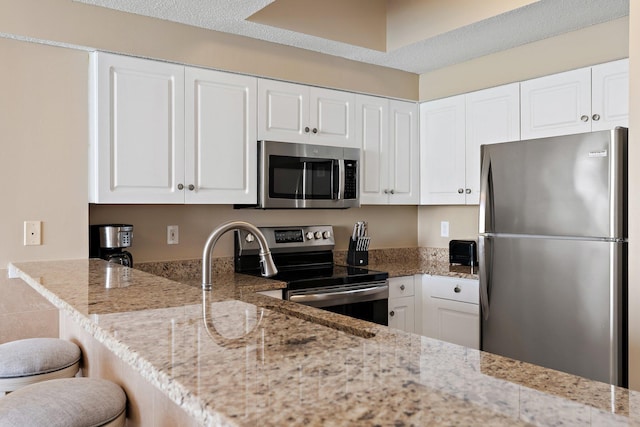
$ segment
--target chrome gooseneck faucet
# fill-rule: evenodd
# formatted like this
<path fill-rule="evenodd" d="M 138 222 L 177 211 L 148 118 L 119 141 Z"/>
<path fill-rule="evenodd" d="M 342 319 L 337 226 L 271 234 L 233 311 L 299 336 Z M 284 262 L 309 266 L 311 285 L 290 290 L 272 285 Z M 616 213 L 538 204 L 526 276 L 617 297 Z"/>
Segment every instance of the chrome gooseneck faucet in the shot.
<path fill-rule="evenodd" d="M 211 270 L 211 254 L 214 247 L 221 236 L 229 230 L 240 229 L 244 230 L 254 235 L 260 246 L 260 250 L 259 254 L 263 277 L 270 277 L 275 275 L 278 271 L 274 263 L 265 237 L 257 227 L 249 223 L 241 221 L 230 221 L 220 225 L 214 229 L 206 241 L 203 252 L 202 269 L 202 289 L 208 291 L 212 289 Z"/>

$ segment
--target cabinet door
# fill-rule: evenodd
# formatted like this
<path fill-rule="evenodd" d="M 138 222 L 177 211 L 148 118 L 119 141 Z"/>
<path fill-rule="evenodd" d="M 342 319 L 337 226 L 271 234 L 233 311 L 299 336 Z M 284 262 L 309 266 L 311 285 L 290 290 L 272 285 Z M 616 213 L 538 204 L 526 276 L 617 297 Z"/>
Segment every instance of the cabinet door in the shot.
<path fill-rule="evenodd" d="M 424 103 L 420 105 L 421 151 L 421 204 L 433 205 L 444 204 L 465 204 L 464 190 L 465 186 L 465 99 L 464 95 L 452 97 Z"/>
<path fill-rule="evenodd" d="M 389 310 L 388 325 L 390 328 L 402 330 L 406 332 L 414 332 L 414 299 L 413 295 L 408 297 L 394 298 L 389 298 Z"/>
<path fill-rule="evenodd" d="M 358 144 L 355 135 L 355 94 L 347 92 L 312 87 L 309 89 L 310 99 L 309 110 L 310 122 L 307 126 L 311 128 L 309 142 L 313 144 L 358 148 Z"/>
<path fill-rule="evenodd" d="M 480 168 L 480 145 L 485 144 L 490 144 L 502 142 L 514 141 L 520 139 L 520 115 L 519 82 L 508 85 L 502 86 L 467 94 L 465 98 L 466 110 L 465 197 L 466 204 L 479 204 Z"/>
<path fill-rule="evenodd" d="M 420 162 L 420 144 L 418 136 L 418 108 L 416 103 L 393 100 L 389 100 L 390 124 L 389 151 L 389 204 L 410 204 L 417 205 L 419 201 L 420 174 L 419 170 Z"/>
<path fill-rule="evenodd" d="M 257 203 L 257 166 L 256 101 L 257 79 L 252 77 L 194 68 L 187 68 L 185 72 L 186 90 L 186 154 L 185 199 L 187 203 L 228 204 L 246 204 Z"/>
<path fill-rule="evenodd" d="M 426 317 L 428 320 L 427 335 L 438 339 L 476 349 L 479 349 L 479 335 L 480 331 L 479 318 L 479 305 L 437 298 L 433 297 L 429 297 L 431 301 L 428 315 Z"/>
<path fill-rule="evenodd" d="M 89 200 L 96 203 L 184 203 L 184 192 L 178 189 L 184 178 L 184 67 L 167 63 L 95 52 L 92 56 L 95 86 L 94 91 L 93 110 L 95 128 L 92 133 L 97 140 L 92 149 L 95 156 L 90 166 L 93 170 L 95 185 Z"/>
<path fill-rule="evenodd" d="M 258 140 L 272 140 L 288 142 L 307 142 L 309 138 L 309 90 L 306 86 L 270 80 L 258 79 Z"/>
<path fill-rule="evenodd" d="M 365 204 L 388 204 L 388 196 L 385 192 L 388 188 L 389 165 L 388 156 L 388 144 L 389 103 L 388 99 L 363 95 L 356 95 L 356 138 L 361 149 L 360 180 L 360 203 Z"/>
<path fill-rule="evenodd" d="M 527 139 L 545 137 L 585 132 L 591 132 L 591 68 L 585 68 L 521 82 L 521 139 Z"/>
<path fill-rule="evenodd" d="M 422 318 L 421 332 L 427 336 L 474 348 L 479 348 L 480 323 L 479 316 L 479 285 L 478 280 L 426 275 L 423 275 L 422 280 L 421 310 Z"/>
<path fill-rule="evenodd" d="M 621 60 L 595 66 L 592 69 L 592 130 L 595 131 L 612 129 L 617 126 L 628 127 L 629 93 L 629 70 L 628 59 Z"/>

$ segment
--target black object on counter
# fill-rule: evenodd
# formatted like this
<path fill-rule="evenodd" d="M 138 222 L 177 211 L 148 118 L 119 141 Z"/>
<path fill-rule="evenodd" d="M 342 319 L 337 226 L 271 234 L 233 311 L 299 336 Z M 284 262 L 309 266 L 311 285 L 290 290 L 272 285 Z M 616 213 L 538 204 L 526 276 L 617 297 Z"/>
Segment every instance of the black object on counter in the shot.
<path fill-rule="evenodd" d="M 349 246 L 347 256 L 347 264 L 355 266 L 368 266 L 368 250 L 370 238 L 368 237 L 362 236 L 355 239 L 357 240 L 349 239 Z"/>
<path fill-rule="evenodd" d="M 477 265 L 477 245 L 476 241 L 470 240 L 451 240 L 449 243 L 449 256 L 450 264 L 458 264 L 468 266 Z"/>

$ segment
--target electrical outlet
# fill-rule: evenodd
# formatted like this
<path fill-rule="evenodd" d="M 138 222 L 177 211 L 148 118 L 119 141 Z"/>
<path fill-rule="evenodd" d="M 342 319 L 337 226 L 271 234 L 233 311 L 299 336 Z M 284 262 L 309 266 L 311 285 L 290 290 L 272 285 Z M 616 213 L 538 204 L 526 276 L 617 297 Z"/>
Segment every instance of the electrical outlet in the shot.
<path fill-rule="evenodd" d="M 42 243 L 41 235 L 42 221 L 24 221 L 24 245 L 41 245 Z"/>
<path fill-rule="evenodd" d="M 170 225 L 168 226 L 167 227 L 167 244 L 178 244 L 179 242 L 179 229 L 178 225 Z"/>
<path fill-rule="evenodd" d="M 449 222 L 447 221 L 441 221 L 441 233 L 440 231 L 441 237 L 449 237 Z"/>

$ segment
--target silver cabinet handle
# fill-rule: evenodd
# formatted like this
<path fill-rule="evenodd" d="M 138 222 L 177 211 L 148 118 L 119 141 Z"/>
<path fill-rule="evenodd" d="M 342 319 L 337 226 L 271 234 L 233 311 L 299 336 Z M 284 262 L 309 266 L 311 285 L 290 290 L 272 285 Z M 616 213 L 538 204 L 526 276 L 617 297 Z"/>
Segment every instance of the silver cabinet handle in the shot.
<path fill-rule="evenodd" d="M 310 128 L 309 127 L 305 127 L 304 129 L 305 133 L 309 133 L 310 132 Z"/>
<path fill-rule="evenodd" d="M 472 190 L 471 192 L 471 189 L 467 188 L 465 191 L 466 194 L 471 194 Z"/>
<path fill-rule="evenodd" d="M 315 134 L 319 133 L 318 132 L 318 129 L 317 128 L 313 128 L 312 132 Z"/>
<path fill-rule="evenodd" d="M 395 313 L 396 312 L 392 311 L 388 314 L 393 317 L 395 314 Z"/>
<path fill-rule="evenodd" d="M 405 290 L 405 286 L 403 283 L 400 287 L 400 290 L 404 291 Z"/>
<path fill-rule="evenodd" d="M 389 190 L 387 189 L 385 189 L 384 192 L 384 194 L 389 194 Z"/>
<path fill-rule="evenodd" d="M 464 193 L 464 189 L 462 188 L 460 188 L 457 190 L 459 194 L 463 194 Z"/>
<path fill-rule="evenodd" d="M 589 116 L 585 115 L 582 115 L 580 119 L 581 121 L 586 122 L 589 120 Z"/>
<path fill-rule="evenodd" d="M 193 184 L 190 184 L 188 187 L 189 190 L 192 191 L 196 188 L 195 187 Z"/>
<path fill-rule="evenodd" d="M 592 119 L 594 121 L 599 121 L 600 119 L 600 115 L 598 114 L 593 114 Z"/>
<path fill-rule="evenodd" d="M 390 192 L 390 194 L 395 194 L 395 190 L 391 189 Z"/>
<path fill-rule="evenodd" d="M 180 184 L 177 185 L 178 190 L 182 190 L 184 189 L 184 185 L 180 183 Z"/>
<path fill-rule="evenodd" d="M 456 293 L 460 293 L 461 291 L 461 289 L 459 285 L 456 285 L 454 289 L 455 294 Z"/>

